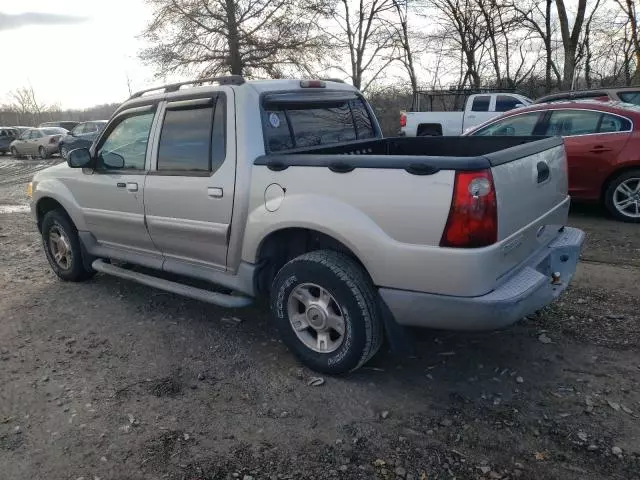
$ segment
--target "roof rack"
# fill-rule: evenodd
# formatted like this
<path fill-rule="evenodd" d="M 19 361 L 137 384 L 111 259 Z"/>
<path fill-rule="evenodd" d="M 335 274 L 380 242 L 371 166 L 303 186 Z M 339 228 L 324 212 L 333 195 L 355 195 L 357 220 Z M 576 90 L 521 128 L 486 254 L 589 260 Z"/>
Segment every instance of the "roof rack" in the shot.
<path fill-rule="evenodd" d="M 213 77 L 193 80 L 169 84 L 163 86 L 155 87 L 139 91 L 130 96 L 128 100 L 140 97 L 147 93 L 155 91 L 159 91 L 159 93 L 168 93 L 178 91 L 183 85 L 192 85 L 197 86 L 206 83 L 216 83 L 220 85 L 241 85 L 245 83 L 244 77 L 237 75 L 228 75 L 230 76 Z"/>

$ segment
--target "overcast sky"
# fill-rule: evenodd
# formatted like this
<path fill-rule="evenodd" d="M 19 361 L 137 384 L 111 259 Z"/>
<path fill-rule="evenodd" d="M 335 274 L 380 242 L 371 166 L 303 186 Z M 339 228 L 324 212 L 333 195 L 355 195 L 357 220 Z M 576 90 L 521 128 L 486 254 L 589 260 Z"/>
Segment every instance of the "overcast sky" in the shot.
<path fill-rule="evenodd" d="M 0 4 L 0 40 L 2 64 L 0 68 L 0 103 L 8 102 L 8 92 L 31 83 L 40 102 L 49 103 L 57 102 L 64 108 L 82 108 L 102 103 L 121 102 L 128 96 L 127 74 L 130 78 L 134 90 L 155 84 L 152 70 L 143 66 L 137 58 L 137 53 L 144 45 L 137 37 L 143 29 L 150 17 L 150 12 L 143 0 L 18 0 L 14 1 L 2 0 Z"/>

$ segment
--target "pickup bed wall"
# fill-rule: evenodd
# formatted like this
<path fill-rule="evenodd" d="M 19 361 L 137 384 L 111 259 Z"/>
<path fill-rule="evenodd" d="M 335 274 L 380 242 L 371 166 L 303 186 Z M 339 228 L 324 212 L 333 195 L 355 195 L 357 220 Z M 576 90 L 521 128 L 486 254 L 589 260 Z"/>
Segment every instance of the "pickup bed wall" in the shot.
<path fill-rule="evenodd" d="M 542 152 L 563 144 L 562 137 L 528 137 L 399 137 L 351 142 L 338 145 L 297 149 L 285 152 L 258 157 L 253 164 L 266 166 L 273 170 L 281 170 L 291 166 L 312 166 L 327 167 L 338 173 L 345 173 L 357 168 L 405 169 L 410 173 L 418 175 L 432 174 L 440 170 L 474 170 L 488 168 Z"/>

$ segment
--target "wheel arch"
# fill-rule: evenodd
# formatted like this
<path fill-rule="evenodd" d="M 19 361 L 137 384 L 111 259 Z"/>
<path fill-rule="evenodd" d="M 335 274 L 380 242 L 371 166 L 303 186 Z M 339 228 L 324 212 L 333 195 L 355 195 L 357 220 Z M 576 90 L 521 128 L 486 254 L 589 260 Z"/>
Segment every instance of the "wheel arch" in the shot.
<path fill-rule="evenodd" d="M 57 200 L 52 197 L 48 196 L 44 196 L 37 200 L 35 204 L 35 212 L 38 230 L 41 232 L 42 230 L 42 222 L 46 214 L 51 211 L 55 210 L 59 210 L 63 212 L 70 220 L 75 226 L 74 222 L 66 208 Z"/>
<path fill-rule="evenodd" d="M 316 250 L 335 250 L 346 254 L 359 264 L 368 275 L 370 275 L 364 263 L 353 250 L 343 242 L 328 234 L 312 228 L 300 227 L 286 227 L 271 232 L 265 236 L 259 244 L 256 254 L 256 262 L 257 266 L 254 277 L 254 286 L 257 293 L 262 294 L 268 293 L 273 280 L 284 264 L 296 257 Z"/>
<path fill-rule="evenodd" d="M 416 136 L 422 136 L 425 132 L 430 131 L 436 134 L 430 136 L 443 136 L 443 125 L 440 123 L 421 123 L 417 125 Z"/>
<path fill-rule="evenodd" d="M 636 170 L 640 170 L 640 161 L 633 164 L 628 164 L 611 172 L 605 179 L 602 184 L 600 190 L 600 201 L 604 203 L 606 193 L 611 183 L 618 177 L 630 171 Z"/>

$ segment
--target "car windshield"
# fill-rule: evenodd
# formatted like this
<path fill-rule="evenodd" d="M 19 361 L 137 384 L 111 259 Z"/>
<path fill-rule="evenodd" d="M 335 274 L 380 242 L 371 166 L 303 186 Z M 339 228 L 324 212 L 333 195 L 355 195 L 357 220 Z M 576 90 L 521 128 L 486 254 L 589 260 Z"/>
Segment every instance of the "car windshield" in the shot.
<path fill-rule="evenodd" d="M 66 134 L 67 132 L 68 131 L 63 128 L 57 127 L 46 127 L 48 128 L 43 128 L 41 129 L 45 135 L 53 135 Z"/>

